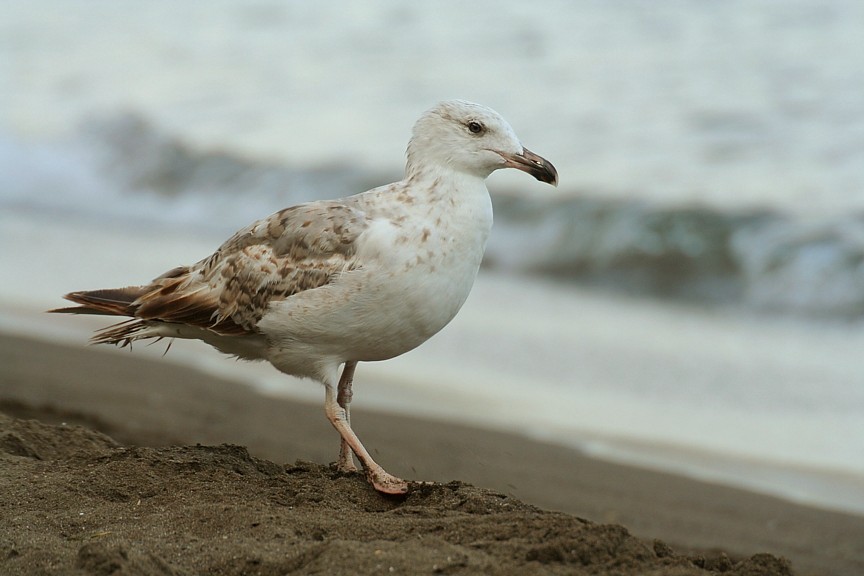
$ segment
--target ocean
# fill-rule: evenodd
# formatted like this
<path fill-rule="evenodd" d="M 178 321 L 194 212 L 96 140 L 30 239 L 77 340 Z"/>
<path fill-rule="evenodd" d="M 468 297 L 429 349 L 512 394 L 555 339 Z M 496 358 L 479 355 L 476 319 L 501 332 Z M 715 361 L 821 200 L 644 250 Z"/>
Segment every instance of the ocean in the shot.
<path fill-rule="evenodd" d="M 200 260 L 237 228 L 283 207 L 307 200 L 345 196 L 400 178 L 412 121 L 438 100 L 458 96 L 490 105 L 506 116 L 527 146 L 556 164 L 562 184 L 554 190 L 518 173 L 490 177 L 497 220 L 477 286 L 456 321 L 421 348 L 395 360 L 359 368 L 355 403 L 513 431 L 580 449 L 604 458 L 669 470 L 832 508 L 864 514 L 864 99 L 864 41 L 860 34 L 864 5 L 854 1 L 580 2 L 406 4 L 380 1 L 308 4 L 276 1 L 78 2 L 11 0 L 0 21 L 0 327 L 81 345 L 99 320 L 41 315 L 70 290 L 141 283 L 178 264 Z M 321 401 L 317 385 L 289 380 L 268 367 L 227 361 L 197 343 L 177 343 L 165 359 L 247 381 L 268 393 Z"/>

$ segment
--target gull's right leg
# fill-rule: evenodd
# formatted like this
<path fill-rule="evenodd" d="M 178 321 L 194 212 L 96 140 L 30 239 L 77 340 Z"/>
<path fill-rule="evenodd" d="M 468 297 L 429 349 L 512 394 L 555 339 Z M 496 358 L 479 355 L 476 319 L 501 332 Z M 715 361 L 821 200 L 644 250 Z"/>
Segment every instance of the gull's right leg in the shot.
<path fill-rule="evenodd" d="M 364 468 L 367 479 L 377 491 L 388 494 L 405 494 L 408 490 L 408 483 L 403 480 L 388 473 L 379 465 L 375 462 L 351 428 L 347 420 L 347 415 L 345 409 L 339 405 L 333 386 L 329 383 L 325 383 L 325 412 L 332 425 L 336 428 L 343 440 L 359 459 Z"/>

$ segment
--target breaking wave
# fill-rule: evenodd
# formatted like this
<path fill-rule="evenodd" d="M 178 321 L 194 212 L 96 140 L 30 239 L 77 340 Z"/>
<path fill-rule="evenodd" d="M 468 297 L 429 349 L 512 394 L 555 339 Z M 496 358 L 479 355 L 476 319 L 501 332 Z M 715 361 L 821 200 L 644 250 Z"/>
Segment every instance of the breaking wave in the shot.
<path fill-rule="evenodd" d="M 769 311 L 833 317 L 860 317 L 864 312 L 864 214 L 854 214 L 814 223 L 772 211 L 733 213 L 698 207 L 660 207 L 637 202 L 612 202 L 586 196 L 546 202 L 508 197 L 496 201 L 496 224 L 506 230 L 488 250 L 491 262 L 514 270 L 540 272 L 557 278 L 641 294 L 720 304 L 737 304 Z"/>

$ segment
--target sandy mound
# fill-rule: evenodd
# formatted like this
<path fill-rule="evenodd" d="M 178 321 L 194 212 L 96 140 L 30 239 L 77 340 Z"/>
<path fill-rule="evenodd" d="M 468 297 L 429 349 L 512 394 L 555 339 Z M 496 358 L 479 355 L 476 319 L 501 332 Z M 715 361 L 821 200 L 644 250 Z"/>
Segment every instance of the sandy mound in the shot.
<path fill-rule="evenodd" d="M 4 574 L 65 573 L 110 574 L 501 574 L 691 574 L 778 575 L 791 573 L 785 561 L 763 554 L 735 563 L 722 554 L 712 558 L 678 555 L 664 543 L 640 541 L 620 525 L 602 525 L 564 514 L 543 511 L 503 495 L 456 482 L 418 487 L 405 497 L 384 497 L 371 490 L 359 474 L 343 475 L 327 467 L 304 462 L 283 466 L 251 457 L 245 448 L 232 445 L 160 448 L 124 447 L 104 435 L 79 426 L 54 426 L 0 415 L 0 507 L 6 520 L 0 528 L 0 560 Z"/>

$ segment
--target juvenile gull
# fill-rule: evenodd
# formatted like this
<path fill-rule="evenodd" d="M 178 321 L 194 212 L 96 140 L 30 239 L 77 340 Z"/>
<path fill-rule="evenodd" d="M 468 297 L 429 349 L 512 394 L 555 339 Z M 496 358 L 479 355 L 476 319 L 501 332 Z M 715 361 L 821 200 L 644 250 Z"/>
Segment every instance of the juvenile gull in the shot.
<path fill-rule="evenodd" d="M 342 199 L 307 203 L 284 209 L 239 231 L 210 256 L 193 265 L 174 268 L 145 285 L 69 293 L 65 298 L 80 305 L 52 312 L 126 316 L 131 318 L 97 332 L 91 342 L 126 346 L 139 339 L 166 338 L 200 339 L 224 353 L 250 360 L 266 360 L 283 373 L 318 380 L 325 388 L 325 414 L 342 437 L 338 469 L 356 471 L 352 454 L 358 458 L 370 483 L 380 492 L 395 494 L 407 492 L 409 483 L 386 472 L 373 459 L 350 427 L 349 408 L 353 375 L 358 362 L 389 359 L 414 349 L 444 327 L 458 312 L 474 283 L 492 224 L 492 207 L 485 180 L 496 169 L 510 167 L 527 172 L 539 180 L 557 186 L 557 172 L 550 162 L 524 148 L 507 122 L 493 110 L 470 102 L 457 100 L 440 102 L 417 120 L 408 147 L 404 180 Z"/>

